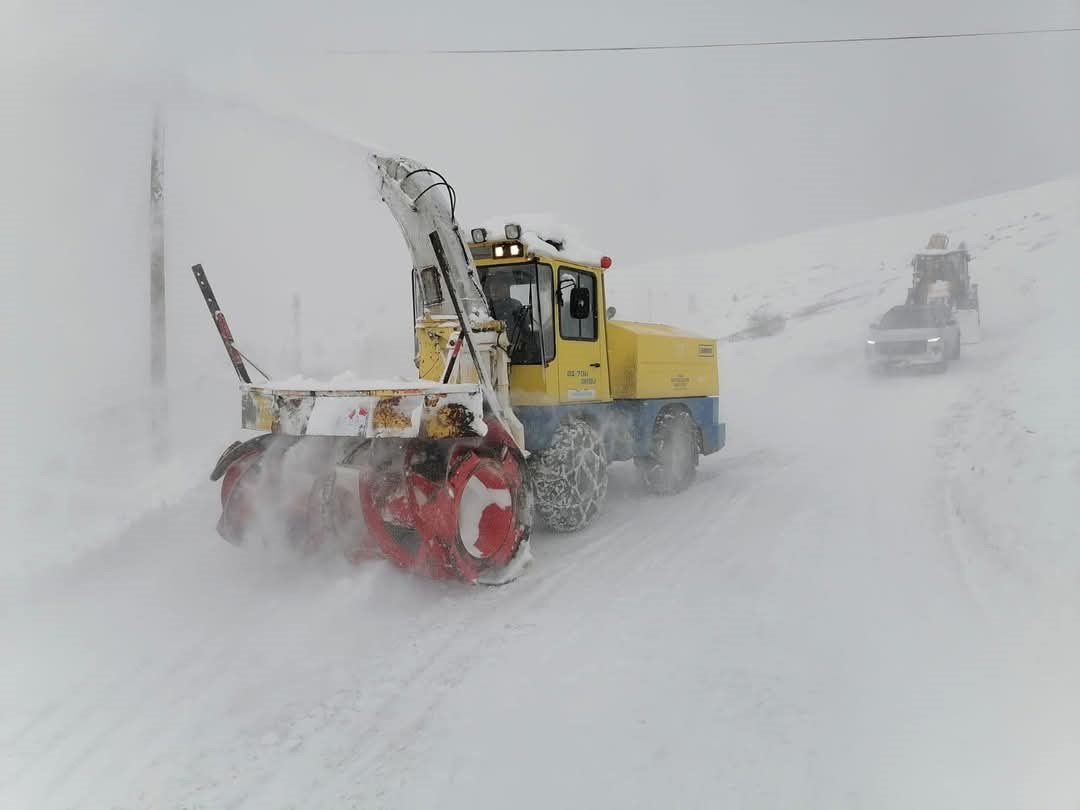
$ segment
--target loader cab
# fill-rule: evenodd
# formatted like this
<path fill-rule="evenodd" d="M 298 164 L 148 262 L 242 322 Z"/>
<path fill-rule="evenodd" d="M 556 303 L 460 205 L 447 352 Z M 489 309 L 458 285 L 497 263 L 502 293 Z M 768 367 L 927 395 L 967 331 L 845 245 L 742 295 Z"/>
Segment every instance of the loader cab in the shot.
<path fill-rule="evenodd" d="M 917 254 L 912 261 L 915 283 L 931 283 L 937 281 L 946 281 L 952 283 L 966 283 L 968 278 L 968 266 L 969 256 L 965 250 L 954 250 L 952 251 L 927 252 Z"/>
<path fill-rule="evenodd" d="M 551 254 L 529 251 L 519 239 L 483 240 L 468 244 L 484 290 L 496 318 L 503 321 L 510 346 L 512 403 L 516 406 L 551 405 L 573 402 L 605 402 L 611 400 L 607 363 L 607 345 L 603 267 L 560 257 L 561 247 L 552 243 Z"/>

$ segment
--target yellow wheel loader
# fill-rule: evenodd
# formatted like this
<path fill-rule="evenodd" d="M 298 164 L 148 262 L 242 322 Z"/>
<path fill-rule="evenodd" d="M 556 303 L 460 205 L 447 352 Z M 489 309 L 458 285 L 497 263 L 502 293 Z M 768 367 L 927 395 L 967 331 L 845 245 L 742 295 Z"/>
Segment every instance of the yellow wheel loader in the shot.
<path fill-rule="evenodd" d="M 912 284 L 907 297 L 907 304 L 939 306 L 946 311 L 950 319 L 955 320 L 961 331 L 961 343 L 978 343 L 981 339 L 981 315 L 978 284 L 971 281 L 969 265 L 972 258 L 963 241 L 957 248 L 950 248 L 948 234 L 934 232 L 928 240 L 927 246 L 913 257 L 911 264 L 913 269 Z"/>

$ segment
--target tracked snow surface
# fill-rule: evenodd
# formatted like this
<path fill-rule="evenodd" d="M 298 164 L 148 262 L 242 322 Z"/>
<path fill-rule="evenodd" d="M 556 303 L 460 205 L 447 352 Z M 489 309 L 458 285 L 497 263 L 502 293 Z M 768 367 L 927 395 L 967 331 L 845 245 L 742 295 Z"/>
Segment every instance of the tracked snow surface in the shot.
<path fill-rule="evenodd" d="M 619 263 L 609 276 L 610 301 L 623 317 L 674 322 L 724 337 L 720 361 L 729 447 L 705 461 L 691 490 L 667 500 L 642 496 L 631 465 L 615 466 L 606 510 L 588 530 L 571 536 L 536 535 L 533 564 L 518 581 L 500 588 L 466 587 L 411 578 L 378 561 L 354 568 L 334 557 L 304 561 L 232 548 L 216 537 L 217 488 L 202 478 L 181 501 L 152 512 L 105 547 L 6 591 L 0 615 L 0 807 L 39 810 L 169 808 L 620 808 L 1076 808 L 1080 802 L 1080 331 L 1080 186 L 1075 178 L 921 214 L 875 221 L 643 268 Z M 866 325 L 905 295 L 911 254 L 936 230 L 968 243 L 981 293 L 984 334 L 944 375 L 868 377 L 861 362 Z M 749 322 L 773 324 L 762 340 Z"/>

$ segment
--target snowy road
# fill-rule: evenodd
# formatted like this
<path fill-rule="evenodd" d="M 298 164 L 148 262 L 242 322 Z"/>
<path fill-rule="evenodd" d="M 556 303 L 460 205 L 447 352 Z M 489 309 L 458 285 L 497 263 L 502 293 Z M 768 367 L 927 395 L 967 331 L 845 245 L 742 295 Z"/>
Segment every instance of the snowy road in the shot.
<path fill-rule="evenodd" d="M 521 580 L 499 589 L 474 589 L 408 578 L 383 563 L 356 570 L 335 559 L 304 563 L 239 553 L 215 539 L 216 493 L 208 483 L 179 505 L 147 517 L 114 544 L 6 604 L 0 626 L 9 664 L 0 672 L 0 806 L 16 808 L 270 808 L 570 807 L 1075 808 L 1080 797 L 1080 657 L 1077 653 L 1079 551 L 1051 543 L 1075 538 L 1078 430 L 1050 420 L 1080 408 L 1074 373 L 1038 373 L 1070 358 L 1076 327 L 1055 303 L 1080 291 L 1060 270 L 1080 260 L 1080 216 L 1074 203 L 1021 238 L 995 208 L 971 228 L 1017 238 L 973 264 L 981 285 L 987 334 L 947 374 L 871 379 L 860 364 L 866 322 L 903 296 L 902 276 L 797 321 L 773 339 L 728 344 L 723 361 L 730 446 L 704 463 L 693 490 L 673 499 L 643 498 L 630 467 L 616 467 L 606 514 L 582 535 L 535 538 L 535 563 Z M 1022 466 L 1046 465 L 1037 505 L 1001 481 L 1014 451 L 1004 412 L 1046 421 L 1058 438 Z M 1012 547 L 1000 504 L 1027 503 L 1025 548 Z M 1038 511 L 1059 513 L 1055 523 L 1039 522 Z M 828 290 L 810 290 L 807 307 Z"/>

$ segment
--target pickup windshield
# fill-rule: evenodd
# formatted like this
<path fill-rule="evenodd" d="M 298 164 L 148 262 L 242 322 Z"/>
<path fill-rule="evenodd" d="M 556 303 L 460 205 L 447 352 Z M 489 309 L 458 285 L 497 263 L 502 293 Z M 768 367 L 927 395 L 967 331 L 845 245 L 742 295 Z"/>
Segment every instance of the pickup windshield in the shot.
<path fill-rule="evenodd" d="M 915 270 L 916 276 L 929 282 L 936 281 L 958 281 L 964 279 L 964 269 L 963 256 L 959 253 L 945 255 L 927 254 L 917 255 L 915 259 Z"/>
<path fill-rule="evenodd" d="M 910 306 L 906 307 L 895 307 L 887 312 L 881 320 L 880 325 L 881 329 L 897 329 L 932 328 L 944 325 L 944 317 L 938 308 L 927 306 Z"/>

